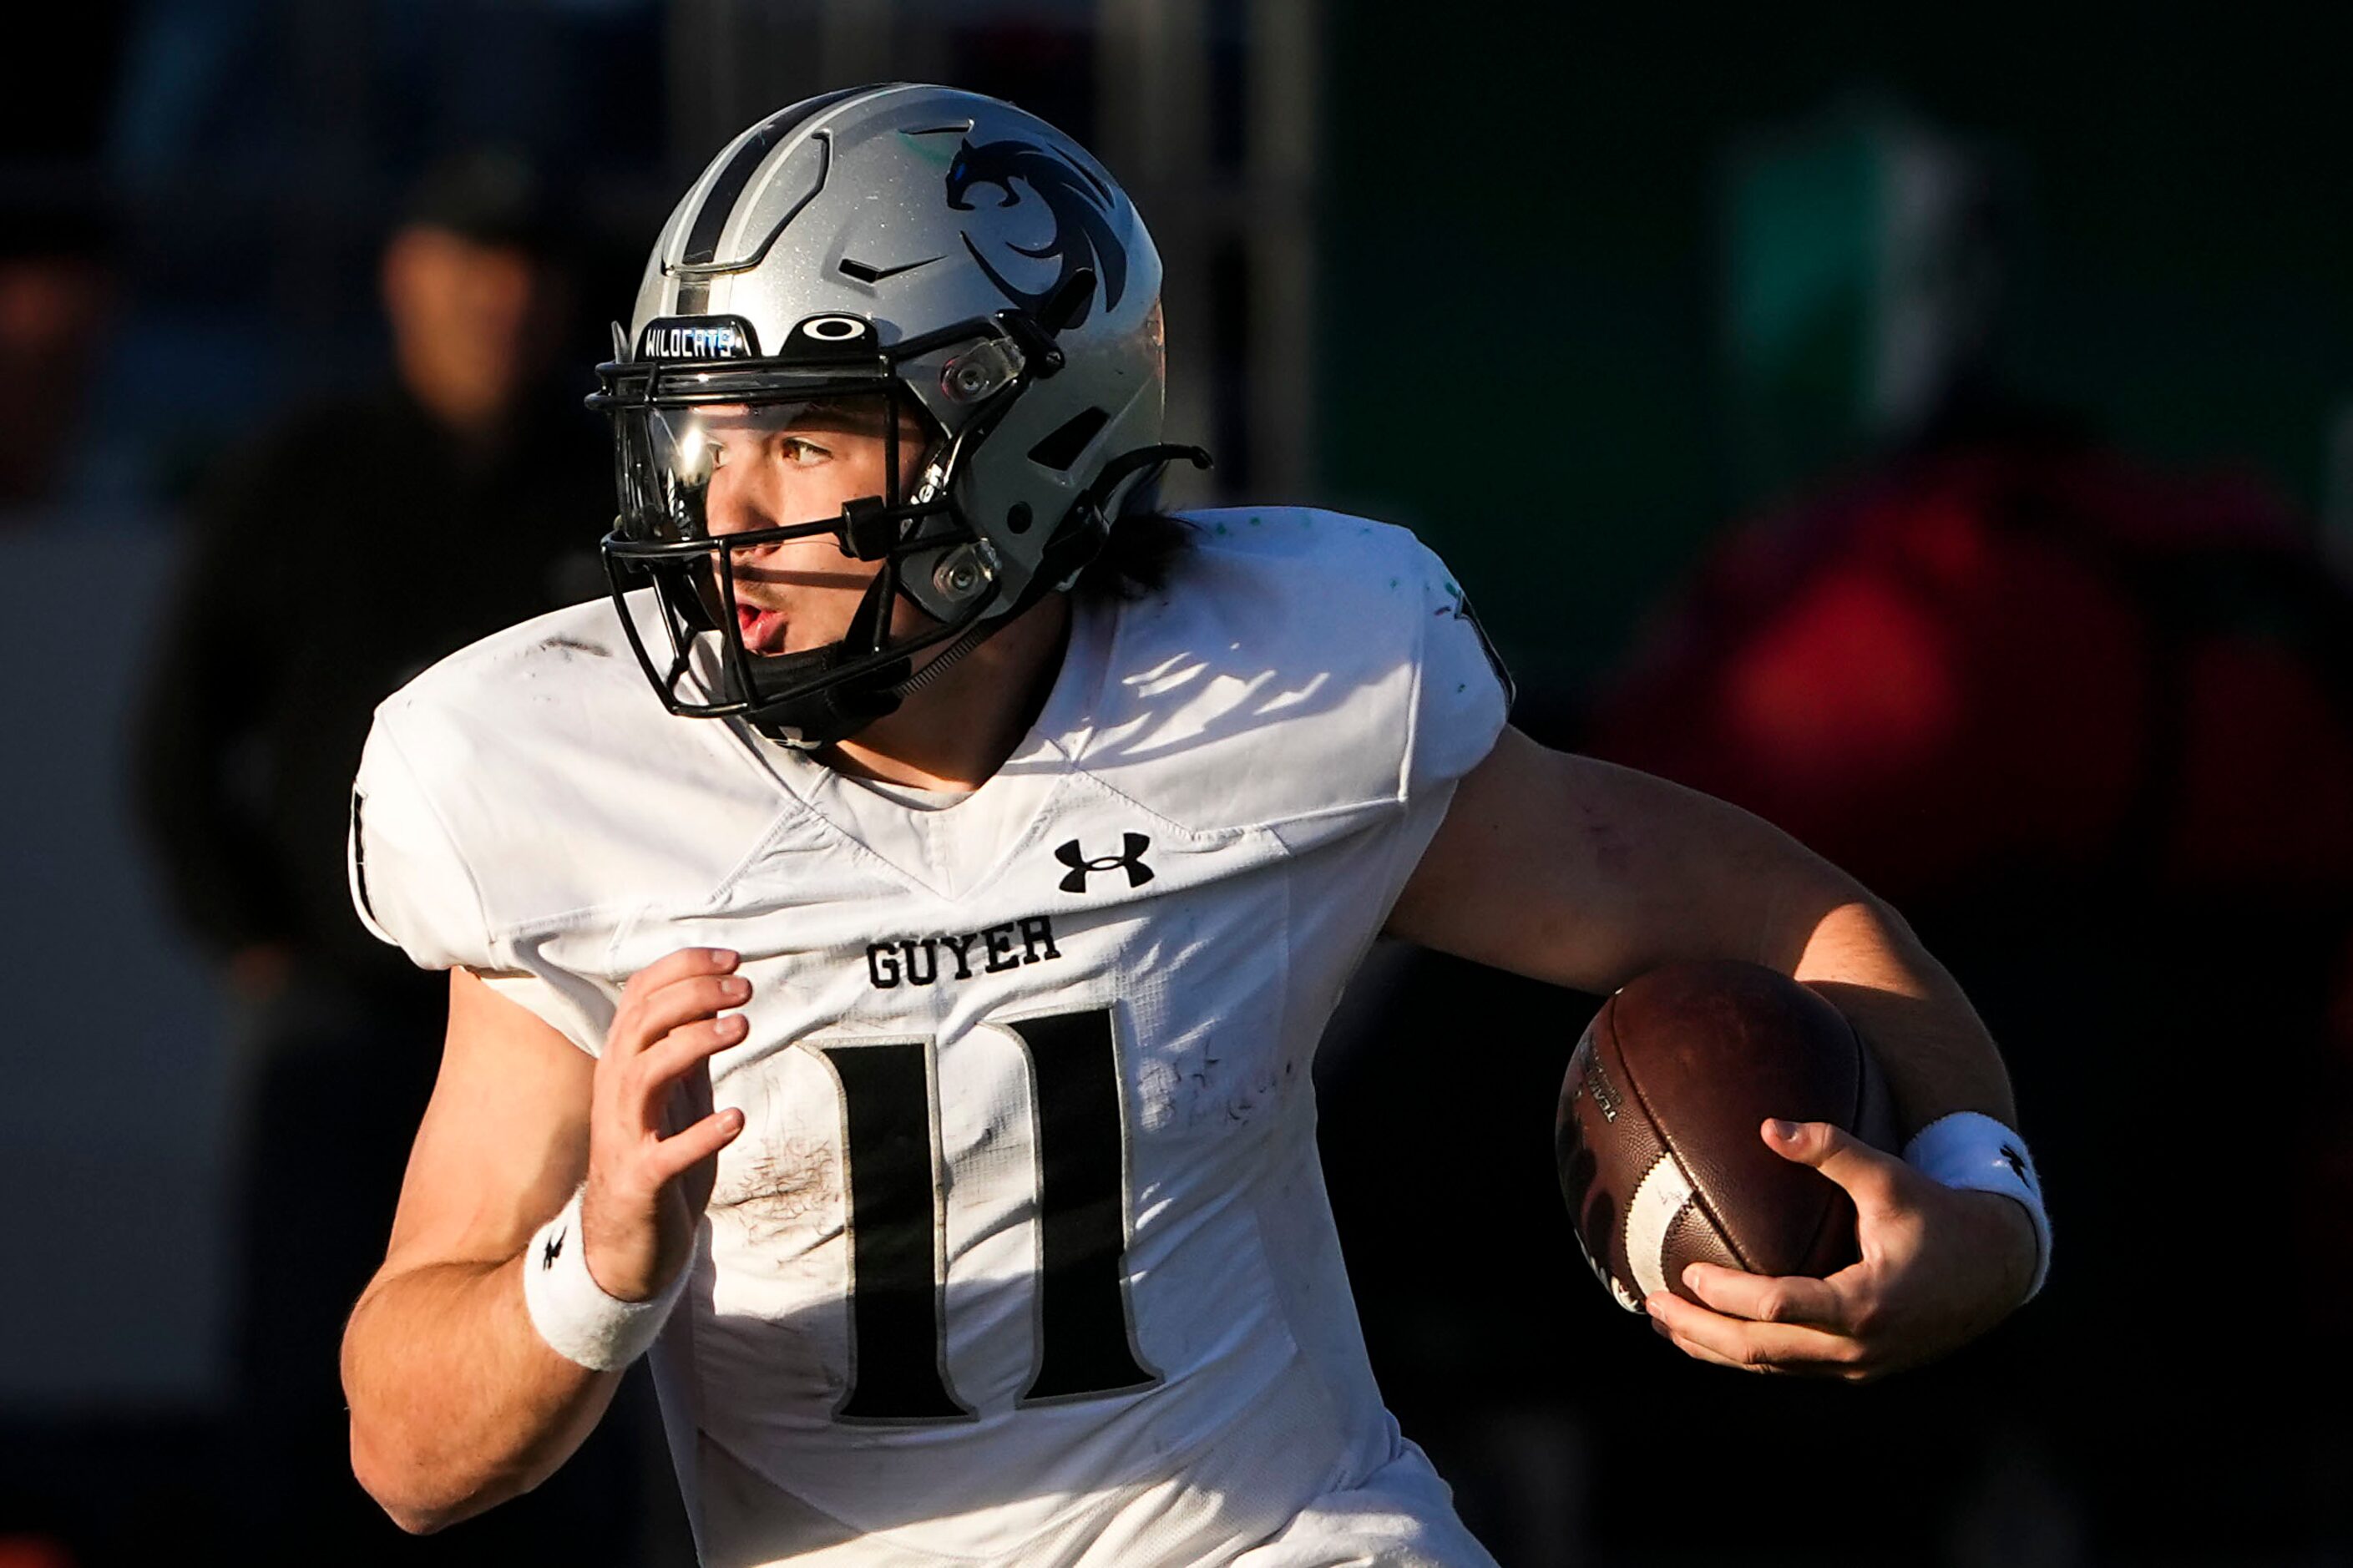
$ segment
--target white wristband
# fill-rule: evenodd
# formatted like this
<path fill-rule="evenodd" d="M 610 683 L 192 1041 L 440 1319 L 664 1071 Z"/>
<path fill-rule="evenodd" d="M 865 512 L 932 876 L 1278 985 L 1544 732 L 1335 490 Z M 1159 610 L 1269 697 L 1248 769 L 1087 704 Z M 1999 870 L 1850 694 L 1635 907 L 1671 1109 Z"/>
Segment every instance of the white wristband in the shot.
<path fill-rule="evenodd" d="M 2015 1131 L 1992 1117 L 1973 1111 L 1959 1111 L 1939 1118 L 1915 1134 L 1906 1146 L 1903 1157 L 1914 1168 L 1946 1186 L 2000 1193 L 2023 1205 L 2033 1226 L 2037 1256 L 2026 1300 L 2031 1300 L 2041 1289 L 2049 1268 L 2051 1236 L 2039 1178 L 2025 1142 Z"/>
<path fill-rule="evenodd" d="M 563 1210 L 536 1233 L 523 1257 L 524 1295 L 529 1319 L 544 1342 L 561 1355 L 588 1369 L 601 1371 L 625 1367 L 650 1347 L 693 1270 L 691 1260 L 655 1299 L 629 1302 L 608 1295 L 597 1283 L 586 1264 L 580 1226 L 584 1188 L 576 1190 Z"/>

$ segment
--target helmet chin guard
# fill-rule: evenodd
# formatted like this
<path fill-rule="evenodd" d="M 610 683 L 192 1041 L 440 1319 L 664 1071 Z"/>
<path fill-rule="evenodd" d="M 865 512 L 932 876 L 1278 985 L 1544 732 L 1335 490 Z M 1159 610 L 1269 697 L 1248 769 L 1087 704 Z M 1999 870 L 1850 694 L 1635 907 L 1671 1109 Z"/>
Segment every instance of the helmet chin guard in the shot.
<path fill-rule="evenodd" d="M 877 665 L 859 679 L 830 682 L 828 679 L 855 661 L 861 646 L 871 654 L 882 650 L 883 629 L 895 592 L 889 581 L 893 574 L 888 566 L 868 589 L 847 636 L 839 642 L 801 653 L 767 656 L 773 679 L 787 693 L 747 711 L 746 720 L 769 738 L 807 750 L 846 739 L 898 709 L 913 660 L 904 654 Z"/>
<path fill-rule="evenodd" d="M 775 740 L 807 749 L 830 744 L 878 720 L 1046 593 L 1067 588 L 1099 551 L 1124 499 L 1180 449 L 1159 445 L 1164 378 L 1157 252 L 1123 192 L 1089 153 L 1033 116 L 999 101 L 947 89 L 898 84 L 840 92 L 788 107 L 748 130 L 715 158 L 674 212 L 649 259 L 632 319 L 588 404 L 612 417 L 619 513 L 602 550 L 638 663 L 671 713 L 744 720 Z M 851 499 L 833 516 L 744 516 L 725 466 L 747 429 L 765 439 L 816 418 L 849 422 L 886 442 L 882 493 Z M 744 640 L 765 606 L 737 598 L 749 552 L 819 535 L 879 569 L 840 641 L 804 651 L 763 654 Z M 626 595 L 650 586 L 664 632 L 649 636 Z M 901 598 L 921 612 L 919 629 L 893 636 Z"/>

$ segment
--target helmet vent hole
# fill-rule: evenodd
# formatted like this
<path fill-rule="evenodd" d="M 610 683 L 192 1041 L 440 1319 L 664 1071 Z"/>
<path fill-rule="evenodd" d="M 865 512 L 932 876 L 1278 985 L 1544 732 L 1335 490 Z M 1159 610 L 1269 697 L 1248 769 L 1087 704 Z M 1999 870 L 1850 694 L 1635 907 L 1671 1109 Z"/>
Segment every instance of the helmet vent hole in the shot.
<path fill-rule="evenodd" d="M 1014 503 L 1008 511 L 1006 521 L 1009 531 L 1017 535 L 1028 532 L 1032 523 L 1031 508 L 1026 503 Z"/>
<path fill-rule="evenodd" d="M 1108 422 L 1109 414 L 1101 407 L 1088 407 L 1038 442 L 1028 454 L 1031 461 L 1056 472 L 1068 472 Z"/>

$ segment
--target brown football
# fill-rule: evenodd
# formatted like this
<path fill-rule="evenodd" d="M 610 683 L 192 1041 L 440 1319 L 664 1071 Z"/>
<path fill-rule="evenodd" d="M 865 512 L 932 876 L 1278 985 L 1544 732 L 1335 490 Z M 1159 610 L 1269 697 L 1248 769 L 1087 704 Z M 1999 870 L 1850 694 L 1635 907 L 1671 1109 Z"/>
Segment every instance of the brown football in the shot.
<path fill-rule="evenodd" d="M 1668 964 L 1630 982 L 1602 1005 L 1578 1041 L 1562 1088 L 1555 1142 L 1564 1197 L 1588 1263 L 1622 1306 L 1640 1311 L 1644 1296 L 1664 1289 L 1690 1299 L 1681 1273 L 1691 1261 L 1708 1261 L 1760 1274 L 1825 1276 L 1858 1258 L 1852 1200 L 1825 1175 L 1774 1153 L 1758 1131 L 1767 1118 L 1832 1122 L 1881 1149 L 1896 1148 L 1899 1135 L 1886 1086 L 1870 1051 L 1844 1016 L 1817 991 L 1764 966 L 1733 961 Z"/>

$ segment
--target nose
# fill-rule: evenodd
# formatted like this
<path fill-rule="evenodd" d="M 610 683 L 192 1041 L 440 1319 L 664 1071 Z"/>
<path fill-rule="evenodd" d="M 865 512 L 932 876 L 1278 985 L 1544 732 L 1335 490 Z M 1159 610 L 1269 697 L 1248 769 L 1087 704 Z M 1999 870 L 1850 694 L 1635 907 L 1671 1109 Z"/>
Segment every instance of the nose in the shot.
<path fill-rule="evenodd" d="M 746 532 L 779 525 L 787 520 L 782 517 L 775 485 L 759 482 L 760 464 L 743 463 L 723 465 L 712 474 L 704 497 L 705 522 L 713 535 Z"/>

